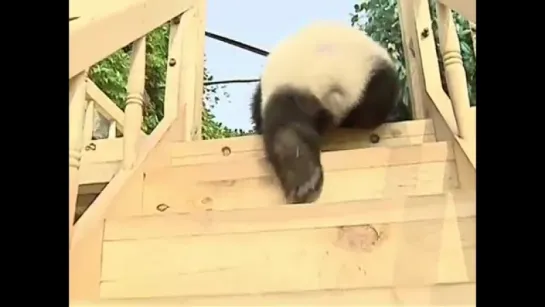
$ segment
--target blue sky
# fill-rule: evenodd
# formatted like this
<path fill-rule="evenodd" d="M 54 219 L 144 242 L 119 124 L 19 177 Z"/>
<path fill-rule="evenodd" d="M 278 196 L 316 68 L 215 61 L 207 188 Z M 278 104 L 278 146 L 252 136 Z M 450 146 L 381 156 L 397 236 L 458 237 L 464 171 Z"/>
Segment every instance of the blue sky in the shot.
<path fill-rule="evenodd" d="M 301 27 L 315 20 L 337 20 L 350 24 L 350 14 L 353 10 L 353 5 L 360 2 L 356 0 L 278 0 L 274 1 L 254 0 L 208 0 L 207 30 L 257 47 L 268 51 L 284 37 L 296 31 Z M 258 78 L 265 58 L 261 56 L 206 37 L 205 53 L 207 58 L 206 67 L 216 80 L 239 79 L 249 79 Z M 231 128 L 239 128 L 247 130 L 251 128 L 249 105 L 255 82 L 245 84 L 227 84 L 225 90 L 229 95 L 229 99 L 220 95 L 220 103 L 213 111 L 219 121 Z"/>

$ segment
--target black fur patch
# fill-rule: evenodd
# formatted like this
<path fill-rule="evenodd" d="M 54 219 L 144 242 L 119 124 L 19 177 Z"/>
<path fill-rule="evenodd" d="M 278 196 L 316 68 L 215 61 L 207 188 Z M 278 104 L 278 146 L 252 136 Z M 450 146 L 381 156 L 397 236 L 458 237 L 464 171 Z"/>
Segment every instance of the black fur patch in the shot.
<path fill-rule="evenodd" d="M 311 203 L 319 197 L 323 183 L 323 174 L 320 157 L 321 134 L 332 124 L 331 114 L 320 105 L 318 98 L 308 92 L 286 87 L 276 91 L 269 99 L 262 119 L 260 115 L 254 118 L 254 122 L 261 122 L 260 130 L 262 131 L 266 154 L 281 184 L 288 203 Z M 253 110 L 259 102 L 254 101 Z"/>
<path fill-rule="evenodd" d="M 376 68 L 361 96 L 360 100 L 356 106 L 346 117 L 339 126 L 347 128 L 374 129 L 387 121 L 389 115 L 393 112 L 401 97 L 401 87 L 397 71 L 392 67 L 386 63 Z"/>

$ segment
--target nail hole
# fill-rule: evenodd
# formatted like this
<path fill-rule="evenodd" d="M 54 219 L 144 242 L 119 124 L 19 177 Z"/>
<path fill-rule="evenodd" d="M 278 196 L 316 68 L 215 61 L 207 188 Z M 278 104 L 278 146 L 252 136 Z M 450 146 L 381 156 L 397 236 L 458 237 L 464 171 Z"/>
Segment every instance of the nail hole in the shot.
<path fill-rule="evenodd" d="M 85 145 L 85 150 L 88 151 L 92 151 L 96 150 L 96 144 L 94 143 L 89 143 L 86 147 Z"/>
<path fill-rule="evenodd" d="M 422 38 L 427 38 L 429 35 L 429 30 L 428 28 L 424 28 L 422 32 L 421 33 Z"/>
<path fill-rule="evenodd" d="M 380 137 L 378 135 L 373 133 L 373 134 L 370 135 L 370 142 L 374 144 L 378 143 L 380 141 Z"/>
<path fill-rule="evenodd" d="M 220 150 L 222 150 L 222 154 L 225 156 L 229 156 L 231 153 L 231 149 L 227 146 L 224 147 Z"/>
<path fill-rule="evenodd" d="M 161 204 L 157 205 L 156 209 L 161 212 L 163 212 L 167 210 L 168 208 L 169 210 L 169 206 L 165 204 Z"/>

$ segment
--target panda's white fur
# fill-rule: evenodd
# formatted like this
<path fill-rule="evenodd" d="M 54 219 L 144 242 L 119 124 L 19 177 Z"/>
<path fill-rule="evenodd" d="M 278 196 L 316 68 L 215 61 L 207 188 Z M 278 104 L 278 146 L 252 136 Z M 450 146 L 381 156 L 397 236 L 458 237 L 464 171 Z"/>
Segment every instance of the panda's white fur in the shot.
<path fill-rule="evenodd" d="M 386 63 L 395 67 L 387 51 L 362 31 L 336 22 L 319 22 L 306 27 L 277 45 L 270 53 L 266 61 L 261 78 L 261 105 L 262 115 L 271 94 L 282 86 L 287 85 L 302 89 L 307 89 L 317 97 L 326 109 L 332 113 L 334 122 L 337 125 L 359 100 L 370 78 L 370 74 L 376 66 Z M 341 91 L 335 90 L 335 86 L 340 86 Z"/>

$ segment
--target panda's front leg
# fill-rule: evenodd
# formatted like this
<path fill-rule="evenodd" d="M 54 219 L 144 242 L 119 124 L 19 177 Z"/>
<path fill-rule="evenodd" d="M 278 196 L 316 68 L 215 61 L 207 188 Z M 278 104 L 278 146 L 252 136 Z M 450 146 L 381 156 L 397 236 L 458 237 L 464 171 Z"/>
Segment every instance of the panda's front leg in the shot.
<path fill-rule="evenodd" d="M 265 132 L 263 136 L 265 145 L 266 155 L 276 174 L 281 184 L 287 203 L 294 204 L 315 202 L 321 194 L 323 183 L 323 172 L 320 157 L 320 136 L 312 127 L 303 125 L 299 123 L 294 123 L 274 131 Z"/>
<path fill-rule="evenodd" d="M 323 183 L 323 172 L 320 157 L 321 136 L 333 122 L 331 114 L 322 107 L 319 99 L 308 91 L 285 87 L 274 92 L 268 99 L 261 119 L 261 130 L 263 137 L 266 156 L 281 184 L 287 202 L 293 204 L 314 202 L 321 194 Z"/>

